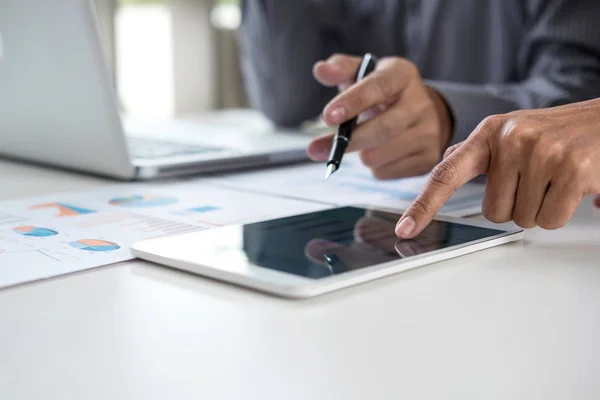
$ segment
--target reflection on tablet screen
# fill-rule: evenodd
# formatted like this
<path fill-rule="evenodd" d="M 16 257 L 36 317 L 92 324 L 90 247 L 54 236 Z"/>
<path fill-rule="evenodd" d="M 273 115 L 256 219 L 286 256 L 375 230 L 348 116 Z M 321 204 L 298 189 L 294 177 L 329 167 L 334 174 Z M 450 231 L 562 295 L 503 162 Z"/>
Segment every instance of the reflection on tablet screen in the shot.
<path fill-rule="evenodd" d="M 257 265 L 315 279 L 418 255 L 428 252 L 458 245 L 501 234 L 501 231 L 434 220 L 416 239 L 402 240 L 397 238 L 393 230 L 401 214 L 350 207 L 344 207 L 291 217 L 245 225 L 243 229 L 243 250 L 251 263 Z"/>

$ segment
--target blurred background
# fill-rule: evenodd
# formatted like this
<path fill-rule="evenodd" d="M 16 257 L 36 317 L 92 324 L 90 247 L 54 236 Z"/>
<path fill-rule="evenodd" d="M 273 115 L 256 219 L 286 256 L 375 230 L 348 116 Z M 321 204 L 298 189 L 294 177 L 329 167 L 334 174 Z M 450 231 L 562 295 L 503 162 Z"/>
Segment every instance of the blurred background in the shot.
<path fill-rule="evenodd" d="M 122 110 L 126 115 L 138 118 L 167 119 L 194 114 L 208 110 L 248 107 L 240 69 L 239 49 L 235 34 L 241 22 L 240 0 L 94 0 L 103 31 L 105 47 L 108 53 Z"/>

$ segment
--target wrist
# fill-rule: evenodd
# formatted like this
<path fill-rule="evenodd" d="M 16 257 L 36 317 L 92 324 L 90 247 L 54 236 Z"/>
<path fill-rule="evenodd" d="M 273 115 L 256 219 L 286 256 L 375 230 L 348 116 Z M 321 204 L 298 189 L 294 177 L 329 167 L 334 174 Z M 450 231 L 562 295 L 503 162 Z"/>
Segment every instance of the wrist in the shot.
<path fill-rule="evenodd" d="M 434 105 L 438 118 L 440 128 L 441 148 L 440 150 L 442 154 L 450 143 L 452 139 L 454 130 L 454 119 L 450 107 L 442 95 L 434 89 L 428 86 L 426 86 L 427 91 Z"/>

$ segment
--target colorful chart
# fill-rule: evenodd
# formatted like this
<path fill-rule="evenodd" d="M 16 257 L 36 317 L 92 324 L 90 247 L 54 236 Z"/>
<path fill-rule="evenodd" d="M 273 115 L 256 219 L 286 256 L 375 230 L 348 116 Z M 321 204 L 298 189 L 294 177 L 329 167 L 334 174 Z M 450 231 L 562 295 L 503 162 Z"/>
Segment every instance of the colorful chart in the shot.
<path fill-rule="evenodd" d="M 134 195 L 125 197 L 115 198 L 109 201 L 109 204 L 115 206 L 135 208 L 168 206 L 174 204 L 178 202 L 177 198 L 163 196 L 157 195 Z"/>
<path fill-rule="evenodd" d="M 115 243 L 107 241 L 94 239 L 81 239 L 81 240 L 70 242 L 69 245 L 74 248 L 86 251 L 97 252 L 108 252 L 117 250 L 121 249 L 119 245 Z"/>
<path fill-rule="evenodd" d="M 49 237 L 54 236 L 59 234 L 58 232 L 50 229 L 32 226 L 20 226 L 13 229 L 14 232 L 23 236 L 32 237 Z"/>
<path fill-rule="evenodd" d="M 29 207 L 30 210 L 35 210 L 52 208 L 56 208 L 58 212 L 57 217 L 64 217 L 95 213 L 96 211 L 63 203 L 57 202 L 49 203 L 37 205 Z"/>
<path fill-rule="evenodd" d="M 174 215 L 185 215 L 198 214 L 207 213 L 220 210 L 222 208 L 215 206 L 210 205 L 206 205 L 204 206 L 196 207 L 181 211 L 173 212 Z"/>

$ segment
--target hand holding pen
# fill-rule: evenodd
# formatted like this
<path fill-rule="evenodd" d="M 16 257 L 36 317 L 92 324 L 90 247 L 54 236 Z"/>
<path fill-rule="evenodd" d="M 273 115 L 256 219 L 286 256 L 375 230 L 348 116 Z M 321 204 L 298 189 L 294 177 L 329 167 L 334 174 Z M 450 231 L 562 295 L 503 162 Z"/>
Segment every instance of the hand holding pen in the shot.
<path fill-rule="evenodd" d="M 316 63 L 314 70 L 314 74 L 318 81 L 327 86 L 336 86 L 342 91 L 325 108 L 322 114 L 325 122 L 330 126 L 339 126 L 362 114 L 366 117 L 353 131 L 352 138 L 345 152 L 359 151 L 361 161 L 371 170 L 374 177 L 378 179 L 387 179 L 421 175 L 429 172 L 439 161 L 450 140 L 453 128 L 451 115 L 444 99 L 436 90 L 424 84 L 416 66 L 406 59 L 395 57 L 380 58 L 373 72 L 358 83 L 353 83 L 363 59 L 357 57 L 342 55 L 334 55 L 329 60 Z M 332 149 L 332 140 L 335 135 L 331 134 L 313 140 L 308 149 L 308 154 L 313 160 L 327 162 Z"/>

